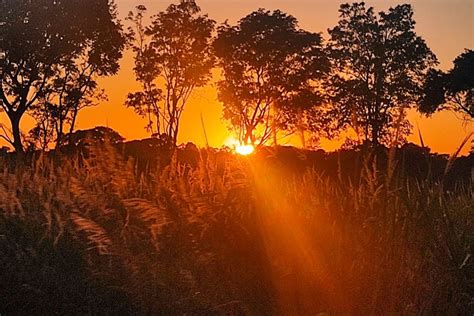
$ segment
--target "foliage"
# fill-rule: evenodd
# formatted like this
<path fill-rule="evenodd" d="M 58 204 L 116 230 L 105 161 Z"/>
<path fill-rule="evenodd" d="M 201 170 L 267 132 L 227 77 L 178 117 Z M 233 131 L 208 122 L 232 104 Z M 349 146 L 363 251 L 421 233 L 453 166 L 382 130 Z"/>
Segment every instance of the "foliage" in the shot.
<path fill-rule="evenodd" d="M 124 138 L 117 132 L 110 128 L 106 127 L 99 126 L 92 129 L 86 130 L 80 130 L 73 133 L 68 134 L 65 140 L 65 145 L 68 146 L 79 147 L 84 145 L 87 143 L 100 143 L 102 144 L 107 143 L 113 145 L 123 142 Z"/>
<path fill-rule="evenodd" d="M 90 68 L 90 71 L 85 70 L 82 74 L 78 74 L 75 70 L 76 74 L 70 73 L 64 75 L 64 78 L 55 79 L 52 84 L 45 93 L 45 97 L 41 97 L 36 104 L 32 105 L 29 114 L 35 119 L 36 123 L 35 127 L 30 131 L 27 140 L 31 146 L 38 147 L 45 151 L 52 143 L 57 150 L 64 144 L 64 140 L 70 134 L 74 132 L 79 111 L 87 107 L 93 106 L 103 101 L 107 101 L 107 97 L 104 90 L 99 89 L 95 80 L 96 71 Z"/>
<path fill-rule="evenodd" d="M 138 175 L 132 161 L 126 161 L 110 146 L 100 144 L 86 160 L 77 160 L 63 156 L 58 162 L 43 155 L 30 164 L 2 165 L 0 176 L 0 311 L 8 313 L 108 313 L 189 314 L 230 313 L 263 314 L 305 314 L 320 312 L 346 314 L 427 313 L 464 314 L 472 310 L 472 281 L 473 204 L 471 184 L 446 192 L 441 183 L 433 182 L 425 176 L 418 180 L 404 176 L 393 159 L 383 171 L 371 156 L 361 156 L 364 168 L 354 171 L 354 159 L 347 160 L 347 168 L 360 175 L 358 182 L 348 182 L 343 175 L 330 178 L 310 170 L 297 175 L 282 167 L 281 163 L 259 157 L 251 161 L 224 153 L 201 151 L 196 168 L 175 160 L 166 168 Z"/>
<path fill-rule="evenodd" d="M 474 89 L 474 50 L 467 50 L 454 60 L 454 67 L 446 73 L 441 71 L 432 69 L 426 79 L 424 86 L 423 95 L 420 101 L 419 109 L 421 112 L 429 115 L 439 110 L 449 109 L 463 114 L 470 119 L 474 119 L 474 97 L 473 93 Z"/>
<path fill-rule="evenodd" d="M 51 120 L 48 127 L 53 126 L 59 143 L 66 121 L 73 130 L 78 109 L 87 105 L 96 87 L 95 76 L 115 74 L 119 67 L 118 60 L 121 56 L 124 43 L 120 25 L 116 18 L 115 6 L 112 1 L 87 0 L 83 1 L 15 0 L 5 0 L 0 3 L 0 20 L 2 24 L 2 34 L 0 47 L 4 54 L 0 94 L 1 104 L 10 121 L 13 137 L 11 142 L 17 152 L 22 152 L 23 148 L 20 129 L 20 120 L 27 111 L 36 106 L 36 112 L 41 118 L 37 129 L 47 128 L 42 123 L 46 120 Z M 45 129 L 43 137 L 49 136 L 50 129 Z M 45 114 L 40 116 L 38 111 Z"/>
<path fill-rule="evenodd" d="M 136 13 L 130 12 L 127 19 L 133 24 L 129 29 L 129 36 L 132 41 L 131 47 L 135 53 L 135 65 L 134 69 L 137 80 L 142 86 L 142 90 L 128 95 L 126 105 L 133 108 L 138 115 L 148 118 L 147 130 L 156 135 L 165 134 L 176 143 L 178 135 L 181 115 L 194 89 L 205 85 L 210 78 L 214 60 L 211 49 L 212 34 L 215 22 L 206 15 L 200 14 L 200 9 L 193 0 L 181 0 L 178 5 L 172 4 L 166 10 L 152 17 L 151 25 L 145 26 L 143 20 L 147 9 L 143 6 L 138 6 Z M 164 80 L 164 93 L 159 87 L 158 80 Z M 158 105 L 160 101 L 164 101 L 162 105 Z"/>
<path fill-rule="evenodd" d="M 218 37 L 213 45 L 224 77 L 219 83 L 219 100 L 224 103 L 224 118 L 228 120 L 237 133 L 240 141 L 246 144 L 264 144 L 273 133 L 275 143 L 278 130 L 292 132 L 300 128 L 307 129 L 306 119 L 310 117 L 318 118 L 317 107 L 322 101 L 322 96 L 316 88 L 319 81 L 328 71 L 329 65 L 322 47 L 322 39 L 320 35 L 299 29 L 297 19 L 280 11 L 269 12 L 261 9 L 241 19 L 235 27 L 225 24 L 218 28 Z"/>
<path fill-rule="evenodd" d="M 395 132 L 399 132 L 398 137 L 403 139 L 410 131 L 409 124 L 405 117 L 405 111 L 416 101 L 421 89 L 421 83 L 428 68 L 436 63 L 436 58 L 422 38 L 415 33 L 412 7 L 407 4 L 397 6 L 377 15 L 372 7 L 366 8 L 365 3 L 341 4 L 339 24 L 329 31 L 331 38 L 329 43 L 334 73 L 327 87 L 332 103 L 332 114 L 341 129 L 351 127 L 359 136 L 375 145 L 381 143 L 392 144 L 385 139 L 393 139 Z M 405 125 L 409 128 L 399 128 Z"/>

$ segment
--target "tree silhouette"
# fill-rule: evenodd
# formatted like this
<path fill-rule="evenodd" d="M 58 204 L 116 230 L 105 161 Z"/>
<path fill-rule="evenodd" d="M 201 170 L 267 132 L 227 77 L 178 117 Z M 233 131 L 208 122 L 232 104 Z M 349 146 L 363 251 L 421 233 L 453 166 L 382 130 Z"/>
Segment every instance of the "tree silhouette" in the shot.
<path fill-rule="evenodd" d="M 120 24 L 116 19 L 116 9 L 112 1 L 90 0 L 77 1 L 21 0 L 5 0 L 0 3 L 1 41 L 1 48 L 4 54 L 0 93 L 1 105 L 10 120 L 12 136 L 11 142 L 17 152 L 23 152 L 20 124 L 21 119 L 26 112 L 36 105 L 42 102 L 62 112 L 65 107 L 72 108 L 74 122 L 83 97 L 96 87 L 94 77 L 115 74 L 119 67 L 118 63 L 124 43 Z"/>
<path fill-rule="evenodd" d="M 350 126 L 360 137 L 376 146 L 380 143 L 393 142 L 388 139 L 398 138 L 402 139 L 411 130 L 404 111 L 415 102 L 421 91 L 421 82 L 429 67 L 436 63 L 436 57 L 427 46 L 424 40 L 415 33 L 412 7 L 407 4 L 399 5 L 377 15 L 372 7 L 368 8 L 362 3 L 341 4 L 339 24 L 329 31 L 331 38 L 329 44 L 334 72 L 328 87 L 332 105 L 332 115 L 337 120 L 340 130 Z"/>
<path fill-rule="evenodd" d="M 125 140 L 119 133 L 110 128 L 101 126 L 97 126 L 93 128 L 86 130 L 79 130 L 69 134 L 64 138 L 65 145 L 72 147 L 83 147 L 88 144 L 99 143 L 106 143 L 114 145 L 121 143 Z"/>
<path fill-rule="evenodd" d="M 0 96 L 2 107 L 10 120 L 13 137 L 11 142 L 17 152 L 23 152 L 20 124 L 21 119 L 26 112 L 42 102 L 64 114 L 50 116 L 65 120 L 70 117 L 68 108 L 72 114 L 70 131 L 72 131 L 77 113 L 85 96 L 96 88 L 95 76 L 104 76 L 116 73 L 119 67 L 118 63 L 124 44 L 120 23 L 116 19 L 115 6 L 112 2 L 96 0 L 75 1 L 21 0 L 7 0 L 0 3 L 0 19 L 2 26 L 1 49 L 4 54 L 2 69 Z"/>
<path fill-rule="evenodd" d="M 454 60 L 454 67 L 446 73 L 441 71 L 432 69 L 426 79 L 422 98 L 420 102 L 419 110 L 423 113 L 430 115 L 439 110 L 447 109 L 461 113 L 468 118 L 474 119 L 474 50 L 467 50 Z"/>
<path fill-rule="evenodd" d="M 31 106 L 29 113 L 36 121 L 36 125 L 29 133 L 33 140 L 40 138 L 41 149 L 46 149 L 51 142 L 55 142 L 55 147 L 59 148 L 63 143 L 65 136 L 74 132 L 78 113 L 84 108 L 92 106 L 96 104 L 100 101 L 107 100 L 104 90 L 98 88 L 95 78 L 98 74 L 98 69 L 90 64 L 88 56 L 81 56 L 80 60 L 75 61 L 70 65 L 65 66 L 61 69 L 58 67 L 59 72 L 49 85 L 45 87 L 44 91 L 42 95 L 35 104 Z"/>
<path fill-rule="evenodd" d="M 172 4 L 166 10 L 154 16 L 151 25 L 145 27 L 143 20 L 146 10 L 145 6 L 138 6 L 135 13 L 129 12 L 128 20 L 132 22 L 133 26 L 129 28 L 129 34 L 132 40 L 132 48 L 135 53 L 135 65 L 134 69 L 137 79 L 142 86 L 142 90 L 128 95 L 126 106 L 134 108 L 136 113 L 148 119 L 147 130 L 154 134 L 166 134 L 175 144 L 177 140 L 181 115 L 194 89 L 205 85 L 211 77 L 211 70 L 214 64 L 214 60 L 211 48 L 212 38 L 215 22 L 206 15 L 200 14 L 200 9 L 193 0 L 182 0 L 178 5 Z M 164 92 L 159 87 L 159 82 L 164 81 Z M 160 107 L 160 101 L 164 102 Z"/>
<path fill-rule="evenodd" d="M 273 135 L 275 144 L 278 130 L 292 132 L 301 125 L 302 118 L 321 101 L 322 97 L 316 88 L 316 83 L 329 71 L 329 64 L 322 47 L 322 39 L 320 35 L 299 29 L 297 19 L 278 10 L 272 12 L 261 9 L 241 19 L 236 27 L 225 24 L 218 28 L 218 37 L 214 43 L 216 55 L 223 72 L 224 79 L 219 82 L 219 100 L 224 103 L 224 118 L 228 120 L 238 135 L 241 142 L 247 144 L 263 144 Z"/>

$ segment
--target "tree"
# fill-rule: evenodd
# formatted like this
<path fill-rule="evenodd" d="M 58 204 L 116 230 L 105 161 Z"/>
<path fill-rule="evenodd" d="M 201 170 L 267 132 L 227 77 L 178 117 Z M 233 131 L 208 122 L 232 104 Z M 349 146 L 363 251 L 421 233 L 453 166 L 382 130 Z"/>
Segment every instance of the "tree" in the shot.
<path fill-rule="evenodd" d="M 65 138 L 65 145 L 71 147 L 77 148 L 86 146 L 87 144 L 102 143 L 107 143 L 113 145 L 119 144 L 123 142 L 124 138 L 120 134 L 114 130 L 110 128 L 101 126 L 98 126 L 91 129 L 85 130 L 79 130 L 69 134 Z"/>
<path fill-rule="evenodd" d="M 246 144 L 263 144 L 273 135 L 275 145 L 278 131 L 285 131 L 291 133 L 303 125 L 304 118 L 322 101 L 322 96 L 316 86 L 329 70 L 329 64 L 323 49 L 321 35 L 299 29 L 297 19 L 278 10 L 272 12 L 261 9 L 241 19 L 236 27 L 225 24 L 218 28 L 218 36 L 214 44 L 216 55 L 224 77 L 218 84 L 219 93 L 218 98 L 224 105 L 224 116 L 238 135 L 240 142 Z"/>
<path fill-rule="evenodd" d="M 411 107 L 421 92 L 421 83 L 428 69 L 437 62 L 435 57 L 422 38 L 416 35 L 412 7 L 407 4 L 399 5 L 377 15 L 372 7 L 368 8 L 362 3 L 344 4 L 340 6 L 340 18 L 337 26 L 329 30 L 330 38 L 329 46 L 331 53 L 333 72 L 328 89 L 332 107 L 332 115 L 338 123 L 338 129 L 352 128 L 364 141 L 370 141 L 373 146 L 377 146 L 381 143 L 393 143 L 394 134 L 403 139 L 411 130 L 405 114 L 407 108 Z"/>
<path fill-rule="evenodd" d="M 45 88 L 42 95 L 34 105 L 32 105 L 28 113 L 35 119 L 37 123 L 35 127 L 30 131 L 30 135 L 35 135 L 42 138 L 42 148 L 46 149 L 52 141 L 57 149 L 62 146 L 65 136 L 74 132 L 79 111 L 84 108 L 92 106 L 101 101 L 107 100 L 104 90 L 98 88 L 97 83 L 95 78 L 98 74 L 98 69 L 90 64 L 86 55 L 80 58 L 86 62 L 76 61 L 62 69 L 58 69 L 56 76 Z"/>
<path fill-rule="evenodd" d="M 26 112 L 43 104 L 43 110 L 48 112 L 47 119 L 54 119 L 58 140 L 62 137 L 64 122 L 70 120 L 70 133 L 73 130 L 78 111 L 92 91 L 96 89 L 96 77 L 114 74 L 118 71 L 120 59 L 125 42 L 120 25 L 116 18 L 116 9 L 113 1 L 95 0 L 67 1 L 35 0 L 5 0 L 0 3 L 1 49 L 4 54 L 0 90 L 1 105 L 10 120 L 13 138 L 11 142 L 17 152 L 22 152 L 23 148 L 20 127 L 20 121 Z M 54 109 L 55 113 L 50 113 Z"/>
<path fill-rule="evenodd" d="M 211 77 L 211 72 L 214 62 L 211 46 L 215 22 L 206 15 L 200 14 L 200 9 L 193 0 L 181 0 L 179 4 L 172 4 L 166 10 L 152 17 L 151 25 L 145 26 L 143 20 L 146 10 L 145 6 L 138 6 L 136 13 L 129 12 L 128 20 L 132 22 L 133 26 L 129 28 L 129 35 L 132 40 L 132 48 L 135 53 L 135 74 L 142 87 L 141 91 L 129 94 L 126 102 L 127 106 L 133 108 L 136 113 L 148 119 L 147 130 L 156 135 L 165 134 L 175 143 L 177 142 L 181 115 L 194 89 L 205 85 Z M 160 83 L 164 83 L 164 92 L 159 88 Z"/>
<path fill-rule="evenodd" d="M 461 113 L 469 119 L 474 119 L 474 50 L 467 50 L 454 60 L 454 67 L 446 73 L 438 70 L 432 69 L 426 79 L 424 86 L 423 95 L 420 101 L 419 110 L 423 113 L 430 115 L 437 111 L 446 109 Z"/>

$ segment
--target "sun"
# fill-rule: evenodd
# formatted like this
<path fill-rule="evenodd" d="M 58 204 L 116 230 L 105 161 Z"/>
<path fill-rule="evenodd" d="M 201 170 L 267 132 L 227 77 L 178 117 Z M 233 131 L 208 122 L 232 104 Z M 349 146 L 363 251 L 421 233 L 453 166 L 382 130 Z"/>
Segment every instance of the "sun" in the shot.
<path fill-rule="evenodd" d="M 255 147 L 252 145 L 248 144 L 246 145 L 241 143 L 236 139 L 233 137 L 229 137 L 224 143 L 224 145 L 229 147 L 233 149 L 235 153 L 245 156 L 251 155 L 255 151 Z"/>
<path fill-rule="evenodd" d="M 240 155 L 246 156 L 252 154 L 255 150 L 254 146 L 250 145 L 239 145 L 235 147 L 235 152 Z"/>

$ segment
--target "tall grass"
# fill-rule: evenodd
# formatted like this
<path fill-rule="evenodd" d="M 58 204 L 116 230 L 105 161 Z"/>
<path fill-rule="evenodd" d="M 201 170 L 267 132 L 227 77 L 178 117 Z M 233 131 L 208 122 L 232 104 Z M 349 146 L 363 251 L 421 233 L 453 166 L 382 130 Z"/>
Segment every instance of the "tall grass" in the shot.
<path fill-rule="evenodd" d="M 446 193 L 441 184 L 428 180 L 416 180 L 406 176 L 390 161 L 389 170 L 378 170 L 375 157 L 367 157 L 359 182 L 353 183 L 342 175 L 331 178 L 310 170 L 302 174 L 286 172 L 284 166 L 271 164 L 261 157 L 245 158 L 203 149 L 197 168 L 182 164 L 175 157 L 168 167 L 146 174 L 137 172 L 134 163 L 126 160 L 110 146 L 94 147 L 88 158 L 53 158 L 42 156 L 32 162 L 11 167 L 3 162 L 0 177 L 0 312 L 55 313 L 243 314 L 314 314 L 322 312 L 337 313 L 468 313 L 473 310 L 473 265 L 471 256 L 474 237 L 472 185 Z"/>

